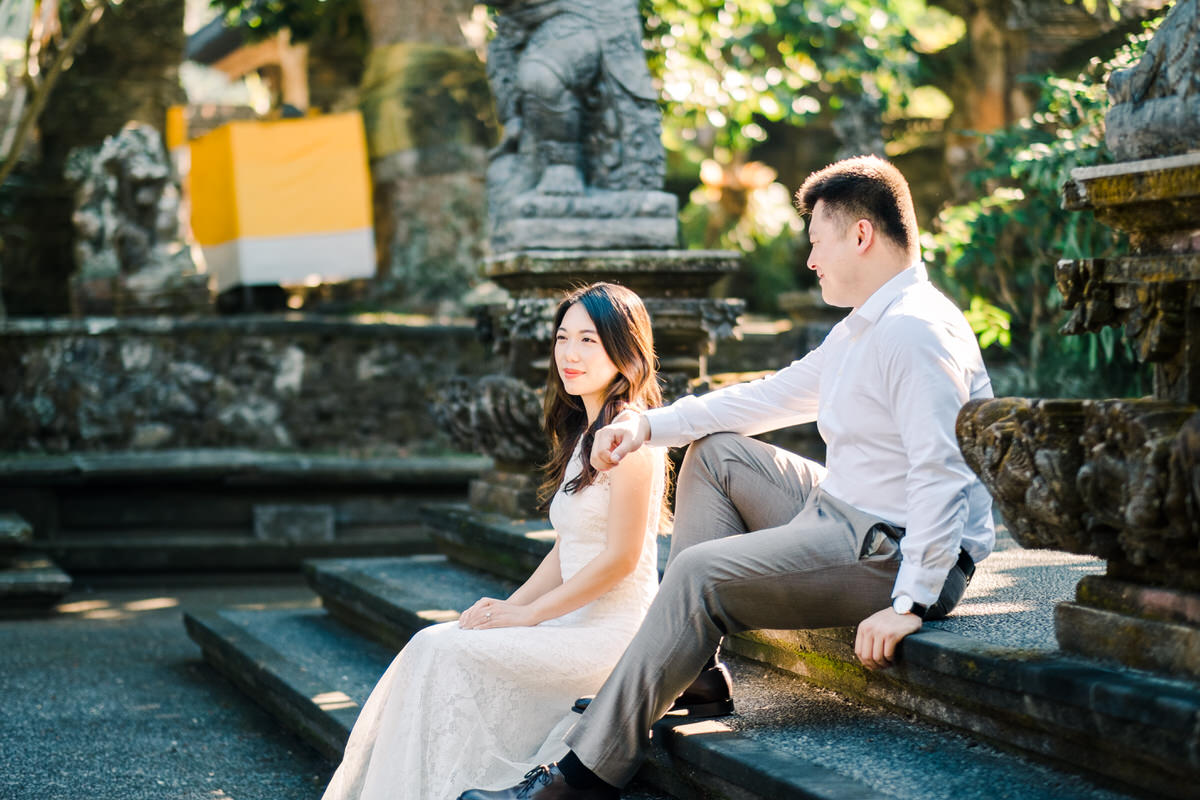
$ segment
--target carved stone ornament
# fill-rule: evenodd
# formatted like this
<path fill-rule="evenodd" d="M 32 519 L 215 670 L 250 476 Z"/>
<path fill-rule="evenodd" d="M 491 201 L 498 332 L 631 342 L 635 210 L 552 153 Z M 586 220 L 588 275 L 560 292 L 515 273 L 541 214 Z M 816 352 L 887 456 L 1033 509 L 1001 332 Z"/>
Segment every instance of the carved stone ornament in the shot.
<path fill-rule="evenodd" d="M 76 186 L 75 209 L 72 217 L 75 229 L 77 274 L 73 281 L 82 298 L 75 301 L 82 311 L 140 310 L 195 310 L 209 307 L 206 276 L 198 274 L 183 233 L 180 218 L 180 187 L 158 130 L 149 125 L 132 123 L 97 147 L 72 150 L 64 174 Z M 101 308 L 89 308 L 97 286 L 102 286 Z"/>
<path fill-rule="evenodd" d="M 1025 547 L 1048 548 L 1098 556 L 1109 560 L 1109 575 L 1189 589 L 1200 589 L 1200 532 L 1190 522 L 1200 510 L 1200 415 L 1195 407 L 1153 400 L 1041 400 L 1018 397 L 970 401 L 959 414 L 957 432 L 966 461 L 988 488 L 1015 539 Z"/>
<path fill-rule="evenodd" d="M 1131 68 L 1114 72 L 1108 82 L 1108 92 L 1113 105 L 1106 117 L 1106 146 L 1120 160 L 1141 159 L 1200 150 L 1200 0 L 1180 0 L 1171 10 L 1154 36 L 1138 64 Z"/>
<path fill-rule="evenodd" d="M 1059 261 L 1056 271 L 1056 280 L 1063 297 L 1063 308 L 1073 313 L 1059 330 L 1064 336 L 1098 331 L 1105 327 L 1125 325 L 1125 334 L 1137 345 L 1140 361 L 1153 363 L 1167 361 L 1175 357 L 1184 341 L 1192 289 L 1189 281 L 1169 279 L 1189 277 L 1182 274 L 1157 276 L 1166 280 L 1141 282 L 1128 274 L 1131 259 L 1083 259 Z"/>
<path fill-rule="evenodd" d="M 539 465 L 548 457 L 546 436 L 542 429 L 543 409 L 542 392 L 517 379 L 503 375 L 490 375 L 482 378 L 455 378 L 441 385 L 431 409 L 440 428 L 448 432 L 456 446 L 466 451 L 486 454 L 503 463 L 514 465 Z"/>
<path fill-rule="evenodd" d="M 488 3 L 499 11 L 496 34 L 489 47 L 488 74 L 505 134 L 491 154 L 487 177 L 492 246 L 495 253 L 527 249 L 563 249 L 670 248 L 678 243 L 675 196 L 661 191 L 665 165 L 659 109 L 641 45 L 641 29 L 636 0 L 497 0 Z"/>

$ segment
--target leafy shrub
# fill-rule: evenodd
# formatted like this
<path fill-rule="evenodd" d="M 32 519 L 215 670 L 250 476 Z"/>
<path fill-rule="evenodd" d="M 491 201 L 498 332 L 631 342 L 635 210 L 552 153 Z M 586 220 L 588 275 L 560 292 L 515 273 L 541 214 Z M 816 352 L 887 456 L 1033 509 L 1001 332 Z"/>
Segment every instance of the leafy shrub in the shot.
<path fill-rule="evenodd" d="M 939 215 L 936 233 L 926 235 L 923 243 L 931 260 L 931 276 L 964 307 L 988 359 L 996 394 L 1078 397 L 1093 396 L 1136 396 L 1150 391 L 1149 368 L 1138 363 L 1132 348 L 1116 328 L 1069 338 L 1056 330 L 1065 320 L 1054 278 L 1055 264 L 1061 259 L 1115 256 L 1129 251 L 1126 236 L 1097 222 L 1091 213 L 1067 212 L 1061 208 L 1061 188 L 1073 169 L 1112 161 L 1103 146 L 1107 76 L 1114 70 L 1132 66 L 1142 54 L 1156 26 L 1153 22 L 1105 60 L 1093 59 L 1083 74 L 1070 78 L 1051 75 L 1038 78 L 1043 88 L 1035 113 L 1012 127 L 981 136 L 981 168 L 967 175 L 967 182 L 978 199 L 945 208 Z"/>

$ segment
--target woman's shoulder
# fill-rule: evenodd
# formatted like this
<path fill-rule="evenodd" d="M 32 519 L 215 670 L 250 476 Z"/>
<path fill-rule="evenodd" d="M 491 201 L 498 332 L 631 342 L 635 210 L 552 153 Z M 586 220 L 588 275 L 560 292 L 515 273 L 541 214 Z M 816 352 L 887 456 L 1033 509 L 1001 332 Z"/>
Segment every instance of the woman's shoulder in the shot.
<path fill-rule="evenodd" d="M 608 473 L 613 481 L 620 485 L 629 485 L 644 481 L 649 481 L 656 469 L 661 469 L 663 456 L 665 449 L 656 447 L 643 446 L 622 458 L 619 464 L 609 470 Z"/>

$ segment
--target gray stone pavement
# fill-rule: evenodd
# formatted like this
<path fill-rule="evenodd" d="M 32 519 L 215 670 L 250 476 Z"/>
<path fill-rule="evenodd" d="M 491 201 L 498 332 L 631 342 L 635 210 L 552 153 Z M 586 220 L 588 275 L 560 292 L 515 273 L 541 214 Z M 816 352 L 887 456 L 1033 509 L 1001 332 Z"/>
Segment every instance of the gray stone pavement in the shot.
<path fill-rule="evenodd" d="M 945 630 L 994 645 L 1040 651 L 1053 651 L 1058 649 L 1054 628 L 1054 608 L 1057 603 L 1075 598 L 1075 587 L 1085 575 L 1105 573 L 1105 562 L 1097 558 L 1058 551 L 1021 548 L 1002 525 L 998 523 L 996 547 L 992 554 L 978 565 L 975 575 L 963 599 L 949 618 L 927 623 L 928 628 Z"/>
<path fill-rule="evenodd" d="M 204 664 L 198 647 L 187 637 L 180 618 L 183 607 L 317 605 L 317 601 L 298 575 L 209 577 L 191 580 L 175 576 L 118 581 L 76 579 L 76 588 L 60 605 L 58 614 L 40 619 L 0 619 L 0 800 L 316 800 L 334 768 Z"/>

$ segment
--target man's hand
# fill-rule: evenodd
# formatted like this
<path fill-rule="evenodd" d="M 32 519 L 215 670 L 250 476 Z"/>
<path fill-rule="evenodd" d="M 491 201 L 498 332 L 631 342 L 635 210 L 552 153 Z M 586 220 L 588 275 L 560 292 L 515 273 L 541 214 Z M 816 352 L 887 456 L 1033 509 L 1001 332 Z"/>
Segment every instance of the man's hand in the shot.
<path fill-rule="evenodd" d="M 627 409 L 617 416 L 612 423 L 600 429 L 594 437 L 590 458 L 592 466 L 597 470 L 605 471 L 618 465 L 624 456 L 640 448 L 649 437 L 649 421 L 641 414 Z"/>
<path fill-rule="evenodd" d="M 889 607 L 875 613 L 858 624 L 855 645 L 855 654 L 868 669 L 885 668 L 894 665 L 895 651 L 898 643 L 907 636 L 918 631 L 922 626 L 922 619 L 915 614 L 898 614 Z"/>

